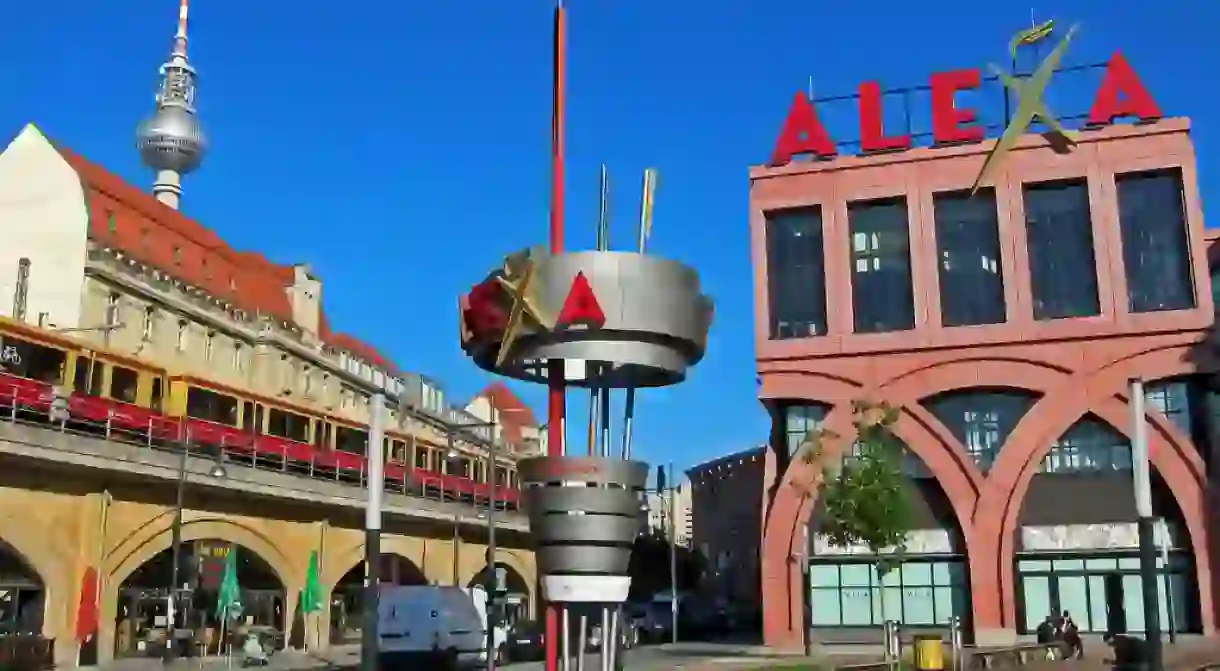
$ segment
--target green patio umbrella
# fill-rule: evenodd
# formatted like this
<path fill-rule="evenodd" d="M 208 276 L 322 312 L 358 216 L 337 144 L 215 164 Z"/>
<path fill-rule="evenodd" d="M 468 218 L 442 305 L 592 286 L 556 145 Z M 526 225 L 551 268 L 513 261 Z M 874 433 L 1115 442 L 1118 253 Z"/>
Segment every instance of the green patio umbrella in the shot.
<path fill-rule="evenodd" d="M 301 611 L 304 616 L 320 612 L 323 608 L 322 599 L 322 590 L 319 573 L 319 557 L 316 550 L 311 553 L 306 582 L 300 597 Z"/>
<path fill-rule="evenodd" d="M 237 577 L 237 548 L 235 545 L 230 547 L 225 563 L 224 571 L 217 599 L 216 614 L 224 621 L 232 621 L 240 617 L 242 612 L 241 591 Z"/>

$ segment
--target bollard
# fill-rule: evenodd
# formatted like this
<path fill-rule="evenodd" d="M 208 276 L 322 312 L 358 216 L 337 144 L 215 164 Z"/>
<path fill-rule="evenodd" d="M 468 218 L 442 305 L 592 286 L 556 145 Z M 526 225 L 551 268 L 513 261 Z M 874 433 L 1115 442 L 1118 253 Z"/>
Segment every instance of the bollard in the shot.
<path fill-rule="evenodd" d="M 958 671 L 961 667 L 961 658 L 963 647 L 963 643 L 961 625 L 961 618 L 958 616 L 951 616 L 949 620 L 951 659 L 951 665 L 952 671 Z"/>
<path fill-rule="evenodd" d="M 944 671 L 943 639 L 939 634 L 920 634 L 913 637 L 913 666 L 919 671 Z"/>

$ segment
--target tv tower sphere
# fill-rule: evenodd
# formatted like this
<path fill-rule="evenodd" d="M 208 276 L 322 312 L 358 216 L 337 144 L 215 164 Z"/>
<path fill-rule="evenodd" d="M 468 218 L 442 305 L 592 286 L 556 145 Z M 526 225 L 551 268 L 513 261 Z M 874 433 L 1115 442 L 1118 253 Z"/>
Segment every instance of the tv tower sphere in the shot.
<path fill-rule="evenodd" d="M 166 170 L 186 174 L 198 168 L 206 154 L 207 144 L 202 128 L 195 115 L 183 107 L 175 106 L 163 106 L 139 125 L 137 132 L 137 145 L 143 162 L 153 170 L 162 171 Z"/>

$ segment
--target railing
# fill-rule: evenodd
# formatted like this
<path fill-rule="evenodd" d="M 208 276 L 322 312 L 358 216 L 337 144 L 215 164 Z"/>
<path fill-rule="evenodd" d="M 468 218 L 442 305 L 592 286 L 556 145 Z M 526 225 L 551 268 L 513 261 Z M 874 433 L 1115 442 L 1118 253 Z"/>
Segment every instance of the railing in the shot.
<path fill-rule="evenodd" d="M 186 420 L 165 416 L 144 408 L 76 394 L 60 395 L 39 382 L 0 375 L 0 422 L 32 426 L 51 431 L 87 437 L 180 455 L 183 450 L 203 458 L 222 458 L 224 463 L 362 488 L 368 485 L 367 461 L 363 455 L 319 449 L 312 445 L 274 436 L 245 434 L 224 425 L 193 419 Z M 385 491 L 439 502 L 459 502 L 485 508 L 490 498 L 490 485 L 465 478 L 427 471 L 396 462 L 387 462 L 384 467 Z M 516 510 L 519 498 L 518 490 L 496 487 L 496 505 L 498 509 Z"/>

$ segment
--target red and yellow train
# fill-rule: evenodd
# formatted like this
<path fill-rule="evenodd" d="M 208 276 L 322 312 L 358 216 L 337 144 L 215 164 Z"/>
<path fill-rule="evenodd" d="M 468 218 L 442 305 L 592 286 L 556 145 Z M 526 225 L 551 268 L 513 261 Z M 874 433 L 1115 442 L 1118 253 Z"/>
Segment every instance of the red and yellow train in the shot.
<path fill-rule="evenodd" d="M 367 471 L 368 427 L 356 422 L 205 379 L 170 372 L 156 364 L 82 343 L 71 337 L 0 317 L 0 407 L 50 419 L 58 390 L 69 390 L 66 421 L 105 429 L 109 433 L 138 434 L 153 442 L 189 441 L 190 445 L 220 448 L 229 458 L 316 478 L 363 483 Z M 485 459 L 458 458 L 461 475 L 442 472 L 446 450 L 392 429 L 384 432 L 385 478 L 391 489 L 450 499 L 487 501 L 491 491 Z M 497 466 L 496 499 L 501 506 L 515 507 L 518 501 L 516 473 Z"/>

